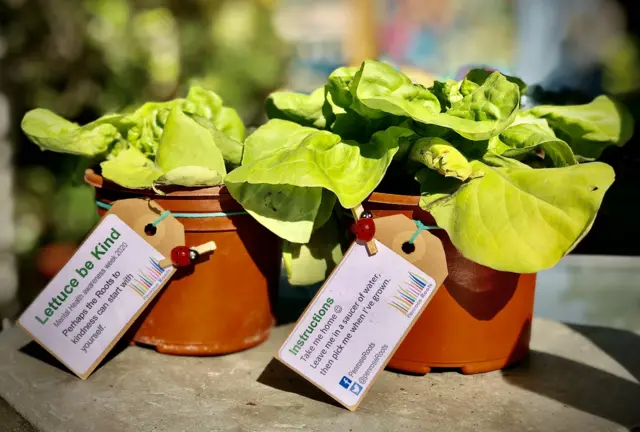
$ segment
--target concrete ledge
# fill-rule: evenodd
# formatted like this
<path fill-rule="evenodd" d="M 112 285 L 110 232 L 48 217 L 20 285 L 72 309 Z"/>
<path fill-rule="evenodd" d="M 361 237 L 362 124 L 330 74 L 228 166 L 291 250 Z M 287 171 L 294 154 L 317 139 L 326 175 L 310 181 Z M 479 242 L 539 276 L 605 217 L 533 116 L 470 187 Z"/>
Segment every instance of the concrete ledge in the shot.
<path fill-rule="evenodd" d="M 7 402 L 0 398 L 0 427 L 3 432 L 37 432 L 30 424 L 10 407 Z"/>
<path fill-rule="evenodd" d="M 232 355 L 207 358 L 171 357 L 136 347 L 129 347 L 119 352 L 84 382 L 64 370 L 17 327 L 0 333 L 0 395 L 38 429 L 44 431 L 216 431 L 220 430 L 275 431 L 304 429 L 314 431 L 477 431 L 481 430 L 578 431 L 621 431 L 640 423 L 640 386 L 637 379 L 640 374 L 640 337 L 636 333 L 597 327 L 568 325 L 540 319 L 534 322 L 531 359 L 524 364 L 506 371 L 470 376 L 452 372 L 433 373 L 423 377 L 384 372 L 358 410 L 354 414 L 338 406 L 322 393 L 271 358 L 291 326 L 277 327 L 268 342 L 254 349 Z"/>

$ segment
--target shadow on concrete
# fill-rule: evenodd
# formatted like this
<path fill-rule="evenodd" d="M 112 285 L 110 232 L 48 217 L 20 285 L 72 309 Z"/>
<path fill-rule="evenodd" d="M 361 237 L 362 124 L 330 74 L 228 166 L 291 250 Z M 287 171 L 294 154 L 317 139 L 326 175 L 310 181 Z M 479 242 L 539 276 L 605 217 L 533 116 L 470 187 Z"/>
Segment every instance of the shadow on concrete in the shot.
<path fill-rule="evenodd" d="M 72 372 L 62 363 L 56 358 L 37 343 L 33 341 L 31 341 L 18 350 L 26 355 L 36 359 L 43 362 L 64 372 L 70 375 L 74 376 L 76 375 Z"/>
<path fill-rule="evenodd" d="M 640 385 L 631 381 L 597 368 L 545 352 L 531 351 L 530 356 L 518 366 L 502 370 L 503 378 L 511 384 L 527 390 L 556 400 L 564 404 L 611 421 L 633 430 L 640 426 Z M 601 327 L 577 325 L 568 326 L 587 337 L 625 368 L 638 380 L 640 370 L 640 336 L 628 331 Z"/>
<path fill-rule="evenodd" d="M 119 341 L 118 341 L 112 349 L 100 363 L 93 373 L 95 373 L 105 366 L 109 362 L 116 357 L 121 353 L 128 347 L 132 345 L 131 338 L 123 338 Z"/>
<path fill-rule="evenodd" d="M 0 397 L 0 427 L 2 431 L 13 432 L 39 432 L 34 428 L 16 411 L 4 400 Z"/>
<path fill-rule="evenodd" d="M 615 329 L 606 327 L 574 324 L 565 324 L 570 328 L 586 337 L 628 371 L 636 380 L 640 381 L 640 336 L 633 332 L 627 330 Z M 638 404 L 640 408 L 640 399 Z"/>
<path fill-rule="evenodd" d="M 279 361 L 274 358 L 266 367 L 256 381 L 262 384 L 278 390 L 297 394 L 303 397 L 311 399 L 331 405 L 342 408 L 340 404 L 327 395 L 308 381 L 306 380 Z"/>
<path fill-rule="evenodd" d="M 28 356 L 45 363 L 75 377 L 76 375 L 54 356 L 37 343 L 35 341 L 31 341 L 18 350 Z M 100 369 L 107 363 L 121 353 L 130 344 L 126 341 L 120 340 L 100 363 L 93 373 L 94 373 Z"/>

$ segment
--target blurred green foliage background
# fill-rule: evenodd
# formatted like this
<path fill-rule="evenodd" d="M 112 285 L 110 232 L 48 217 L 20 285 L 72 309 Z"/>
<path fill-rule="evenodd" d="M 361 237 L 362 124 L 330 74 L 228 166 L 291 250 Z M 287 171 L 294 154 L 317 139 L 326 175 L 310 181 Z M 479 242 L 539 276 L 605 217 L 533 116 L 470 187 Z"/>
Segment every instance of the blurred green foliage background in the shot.
<path fill-rule="evenodd" d="M 197 84 L 220 93 L 226 104 L 234 107 L 249 126 L 261 122 L 263 102 L 267 94 L 282 84 L 289 50 L 273 28 L 271 17 L 273 6 L 266 0 L 2 0 L 0 4 L 1 93 L 8 97 L 11 110 L 11 140 L 15 144 L 16 178 L 16 246 L 20 261 L 21 279 L 31 281 L 26 286 L 43 286 L 31 278 L 46 276 L 51 258 L 43 259 L 42 254 L 63 258 L 95 224 L 97 217 L 91 189 L 82 183 L 82 173 L 92 162 L 64 155 L 41 152 L 20 133 L 19 123 L 26 110 L 37 107 L 47 108 L 82 125 L 105 113 L 125 110 L 146 101 L 165 100 L 185 95 L 190 85 Z M 31 293 L 21 292 L 21 296 L 29 297 Z"/>

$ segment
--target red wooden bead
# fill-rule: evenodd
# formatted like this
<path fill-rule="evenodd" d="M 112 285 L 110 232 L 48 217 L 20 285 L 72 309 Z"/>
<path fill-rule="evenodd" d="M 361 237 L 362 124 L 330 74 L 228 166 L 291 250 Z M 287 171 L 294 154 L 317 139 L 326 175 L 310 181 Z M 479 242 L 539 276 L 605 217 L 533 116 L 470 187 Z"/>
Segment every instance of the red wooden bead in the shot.
<path fill-rule="evenodd" d="M 368 242 L 374 239 L 375 233 L 375 224 L 373 219 L 369 218 L 361 218 L 352 226 L 352 230 L 355 235 L 357 239 L 363 242 Z"/>
<path fill-rule="evenodd" d="M 172 249 L 171 254 L 171 260 L 173 264 L 177 267 L 183 267 L 191 265 L 190 249 L 186 246 L 177 246 Z"/>

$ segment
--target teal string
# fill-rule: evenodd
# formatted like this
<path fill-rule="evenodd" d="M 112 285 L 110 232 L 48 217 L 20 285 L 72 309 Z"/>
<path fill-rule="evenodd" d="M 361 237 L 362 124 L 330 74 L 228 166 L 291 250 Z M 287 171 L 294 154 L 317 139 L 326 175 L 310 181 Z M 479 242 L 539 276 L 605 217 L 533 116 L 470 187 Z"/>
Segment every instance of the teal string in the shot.
<path fill-rule="evenodd" d="M 107 210 L 111 209 L 112 206 L 109 204 L 104 203 L 100 201 L 96 201 L 97 206 L 103 209 Z"/>
<path fill-rule="evenodd" d="M 168 216 L 172 213 L 170 211 L 166 210 L 155 220 L 150 224 L 154 227 Z"/>
<path fill-rule="evenodd" d="M 413 245 L 414 242 L 422 231 L 425 230 L 437 229 L 441 229 L 441 228 L 437 226 L 433 226 L 425 225 L 420 221 L 418 220 L 414 220 L 415 223 L 417 227 L 416 231 L 414 233 L 408 242 L 409 244 Z"/>
<path fill-rule="evenodd" d="M 247 214 L 247 211 L 229 212 L 198 213 L 177 213 L 171 212 L 167 210 L 160 215 L 152 224 L 154 226 L 170 215 L 171 215 L 177 218 L 211 218 L 226 217 Z M 111 209 L 112 205 L 98 201 L 96 201 L 97 206 L 103 209 L 107 210 Z"/>

